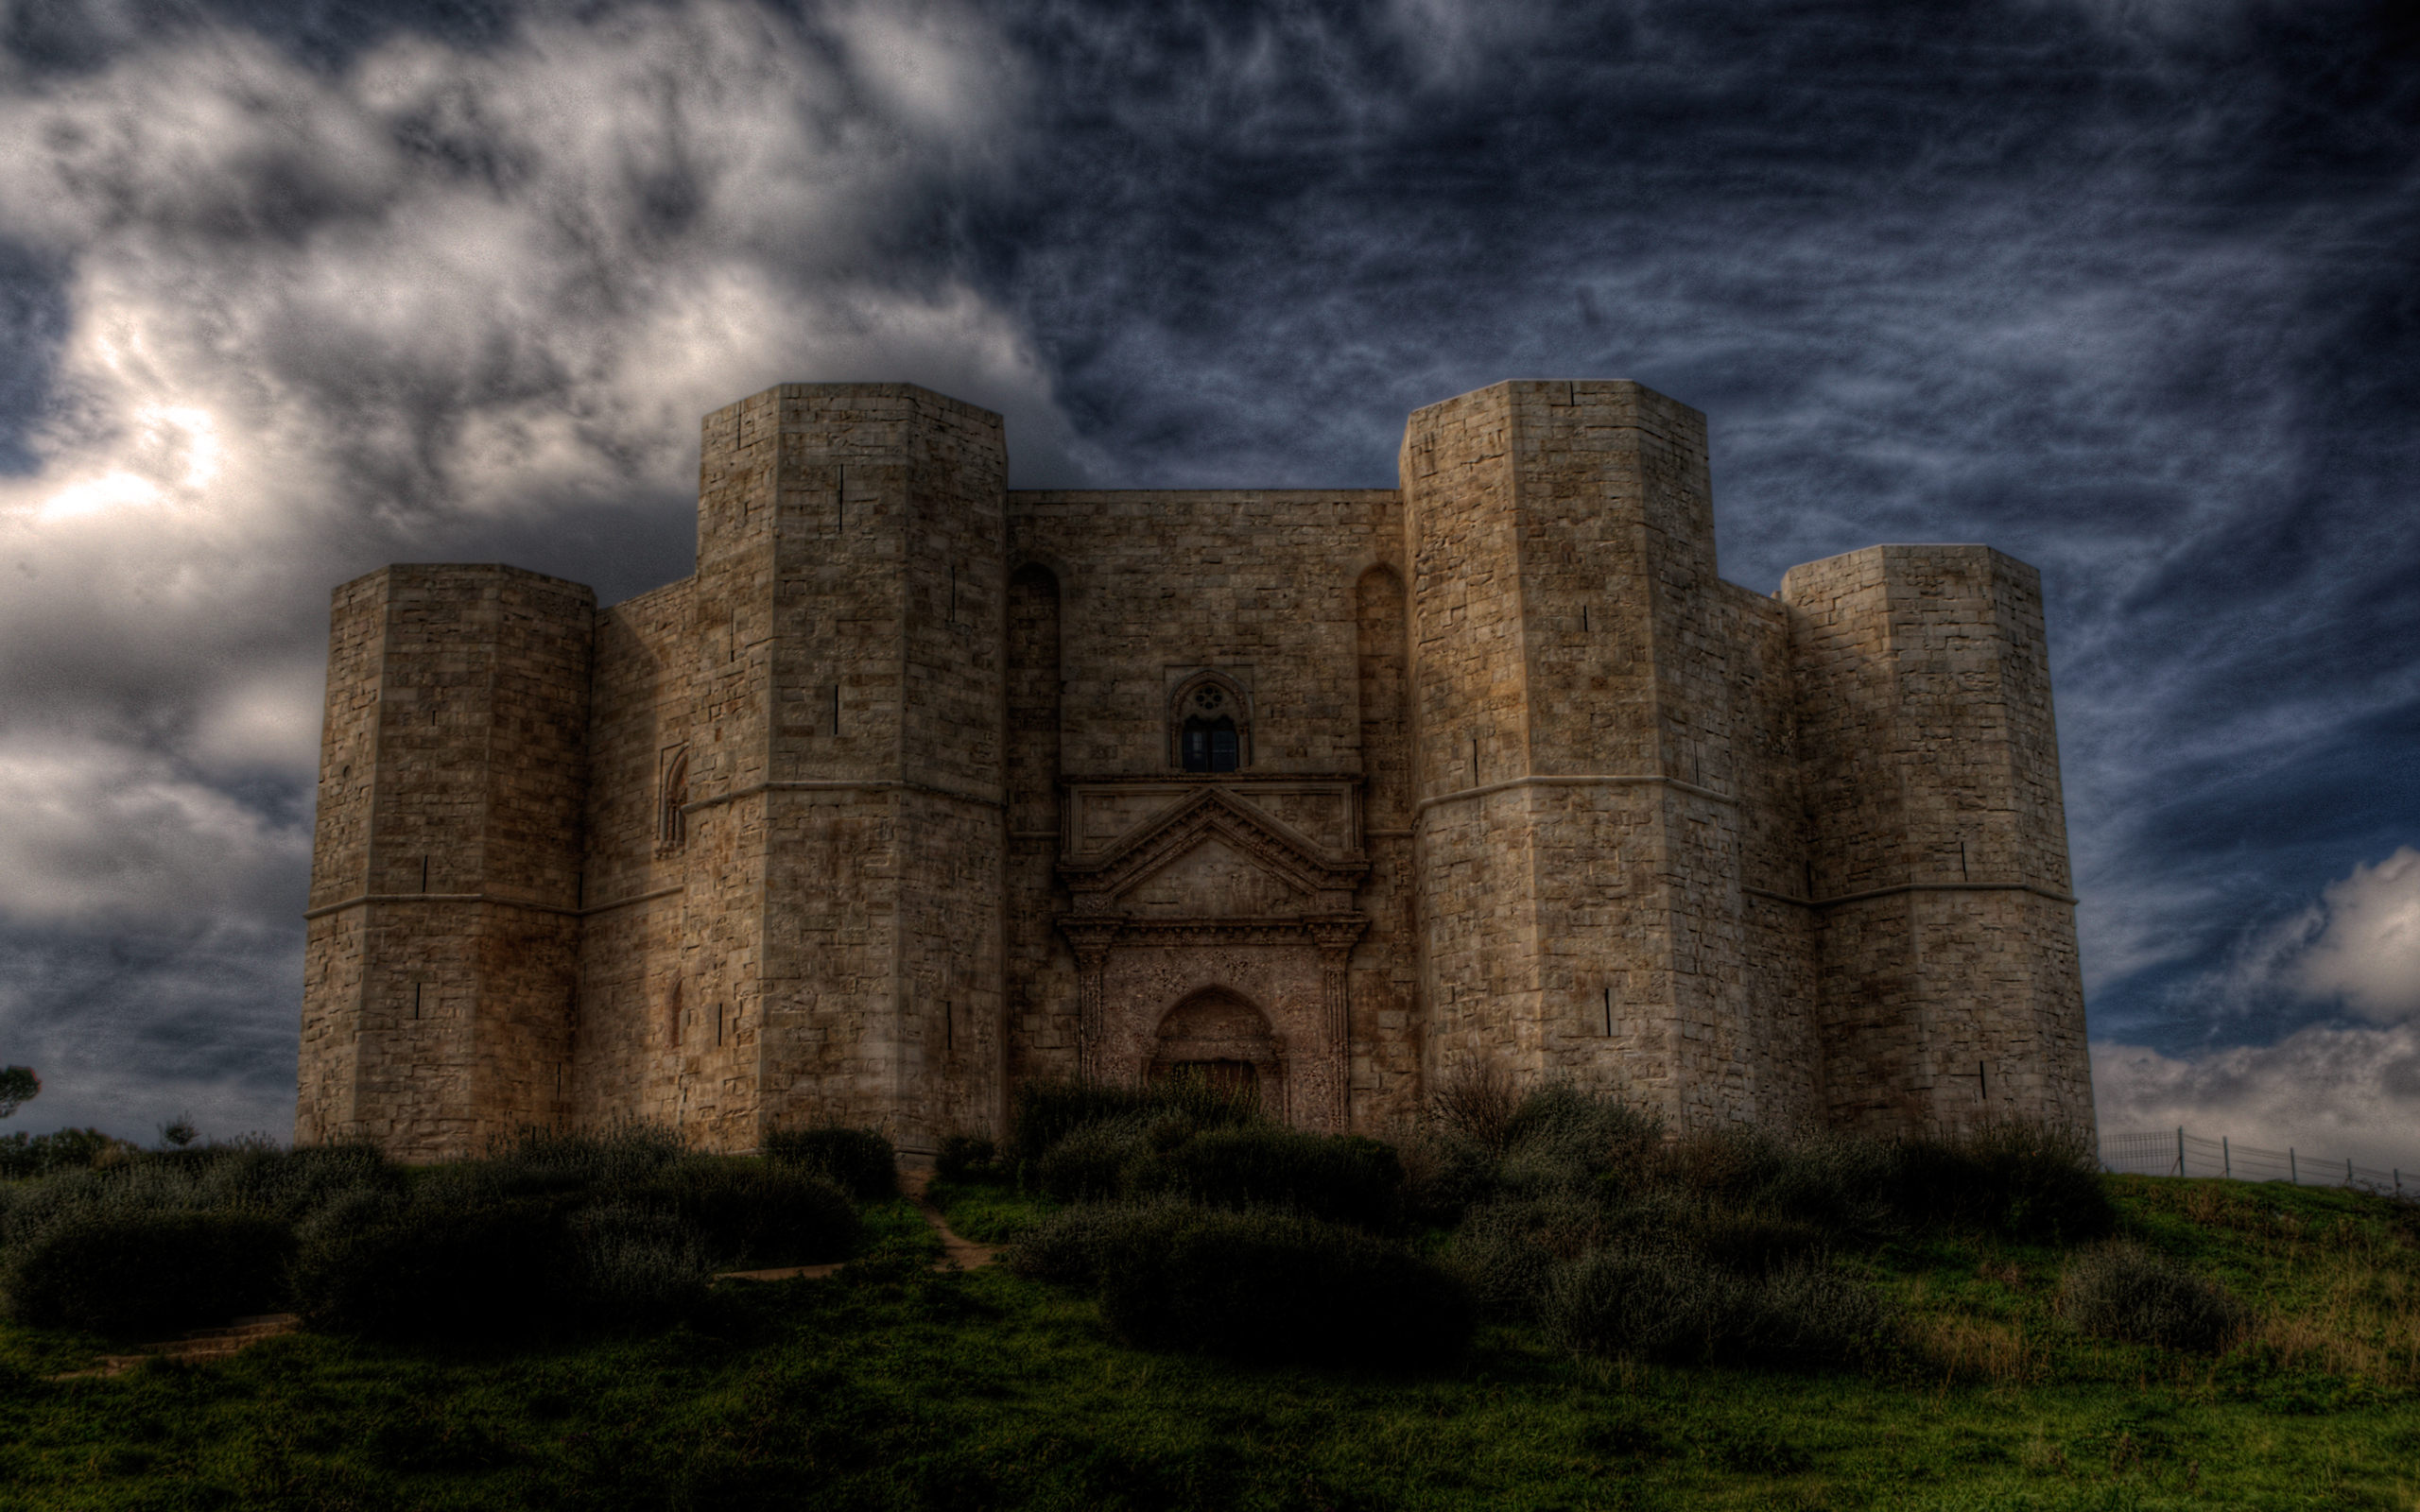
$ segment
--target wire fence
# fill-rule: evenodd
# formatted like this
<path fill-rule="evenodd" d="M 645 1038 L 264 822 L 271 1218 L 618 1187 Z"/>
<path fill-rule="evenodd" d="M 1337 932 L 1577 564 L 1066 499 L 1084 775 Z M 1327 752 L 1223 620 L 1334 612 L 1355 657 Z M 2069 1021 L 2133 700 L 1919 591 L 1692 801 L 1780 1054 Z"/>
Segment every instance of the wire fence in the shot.
<path fill-rule="evenodd" d="M 2282 1180 L 2297 1184 L 2350 1187 L 2389 1195 L 2420 1197 L 2420 1172 L 2363 1167 L 2351 1160 L 2323 1158 L 2294 1149 L 2270 1150 L 2191 1135 L 2180 1127 L 2172 1132 L 2108 1134 L 2100 1138 L 2101 1167 L 2110 1172 L 2175 1177 L 2221 1177 L 2255 1181 Z"/>

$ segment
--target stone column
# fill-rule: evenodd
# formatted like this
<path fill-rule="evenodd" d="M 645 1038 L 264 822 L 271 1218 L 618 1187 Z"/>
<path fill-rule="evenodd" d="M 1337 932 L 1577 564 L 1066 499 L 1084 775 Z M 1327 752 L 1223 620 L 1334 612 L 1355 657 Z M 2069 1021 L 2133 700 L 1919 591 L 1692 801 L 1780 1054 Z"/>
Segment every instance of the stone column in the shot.
<path fill-rule="evenodd" d="M 1322 1062 L 1332 1090 L 1327 1101 L 1326 1121 L 1331 1133 L 1349 1132 L 1350 1055 L 1350 959 L 1353 948 L 1366 928 L 1366 920 L 1314 922 L 1309 927 L 1321 955 L 1322 989 Z"/>
<path fill-rule="evenodd" d="M 1105 996 L 1105 962 L 1119 925 L 1113 919 L 1097 922 L 1065 922 L 1062 926 L 1078 962 L 1080 983 L 1079 1076 L 1087 1083 L 1104 1077 L 1103 1057 L 1106 1029 Z"/>

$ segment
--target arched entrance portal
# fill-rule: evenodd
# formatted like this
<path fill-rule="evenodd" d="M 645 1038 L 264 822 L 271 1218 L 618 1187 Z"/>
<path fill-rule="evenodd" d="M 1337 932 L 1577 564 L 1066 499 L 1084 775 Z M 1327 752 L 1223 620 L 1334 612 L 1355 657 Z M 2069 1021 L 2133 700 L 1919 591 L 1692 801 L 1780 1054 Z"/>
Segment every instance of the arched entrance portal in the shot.
<path fill-rule="evenodd" d="M 1241 995 L 1223 988 L 1209 988 L 1184 998 L 1163 1016 L 1153 1040 L 1147 1074 L 1154 1081 L 1184 1071 L 1198 1072 L 1222 1091 L 1255 1091 L 1264 1108 L 1283 1118 L 1286 1113 L 1284 1056 L 1265 1014 Z"/>

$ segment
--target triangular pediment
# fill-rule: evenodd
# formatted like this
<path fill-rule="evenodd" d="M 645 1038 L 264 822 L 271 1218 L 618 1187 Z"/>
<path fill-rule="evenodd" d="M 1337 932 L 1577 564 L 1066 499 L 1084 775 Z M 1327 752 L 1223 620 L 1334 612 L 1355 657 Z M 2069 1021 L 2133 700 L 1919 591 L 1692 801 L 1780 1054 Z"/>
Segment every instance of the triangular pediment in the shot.
<path fill-rule="evenodd" d="M 1061 872 L 1073 893 L 1115 898 L 1122 910 L 1147 914 L 1186 913 L 1198 918 L 1305 912 L 1318 907 L 1320 893 L 1352 889 L 1367 868 L 1356 857 L 1341 864 L 1262 809 L 1236 800 L 1215 787 L 1206 789 L 1141 827 L 1110 853 L 1092 861 L 1062 864 Z"/>
<path fill-rule="evenodd" d="M 1115 895 L 1117 911 L 1143 916 L 1206 918 L 1272 917 L 1303 913 L 1312 907 L 1312 895 L 1215 833 L 1202 833 L 1184 849 Z"/>

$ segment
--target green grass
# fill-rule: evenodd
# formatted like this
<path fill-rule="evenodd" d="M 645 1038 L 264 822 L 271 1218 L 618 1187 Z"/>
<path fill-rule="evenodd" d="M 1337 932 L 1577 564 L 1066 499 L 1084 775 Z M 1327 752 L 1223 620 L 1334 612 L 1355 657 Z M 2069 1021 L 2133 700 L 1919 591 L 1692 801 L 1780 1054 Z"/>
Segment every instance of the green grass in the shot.
<path fill-rule="evenodd" d="M 1005 1245 L 1013 1243 L 1043 1215 L 1059 1206 L 1040 1194 L 1028 1196 L 1003 1183 L 953 1183 L 935 1180 L 927 1187 L 926 1197 L 942 1210 L 955 1233 L 977 1244 Z"/>
<path fill-rule="evenodd" d="M 1819 1375 L 1587 1364 L 1555 1356 L 1522 1331 L 1489 1331 L 1460 1367 L 1427 1375 L 1253 1367 L 1129 1350 L 1109 1338 L 1095 1303 L 994 1270 L 931 1273 L 929 1236 L 904 1202 L 869 1206 L 870 1254 L 831 1280 L 724 1286 L 693 1322 L 665 1333 L 510 1350 L 393 1349 L 302 1335 L 273 1339 L 211 1366 L 147 1366 L 115 1380 L 40 1381 L 85 1362 L 102 1341 L 0 1328 L 0 1508 L 1494 1507 L 1986 1508 L 2420 1507 L 2420 1349 L 2412 1291 L 2420 1233 L 2386 1203 L 2334 1192 L 2119 1178 L 2127 1233 L 2221 1279 L 2264 1312 L 2256 1335 L 2216 1361 L 2079 1337 L 2054 1315 L 2059 1252 L 1956 1238 L 1892 1246 L 1860 1262 L 1900 1300 L 1910 1338 L 1858 1370 Z M 1000 1188 L 941 1191 L 959 1230 L 1015 1221 L 1020 1199 Z"/>

